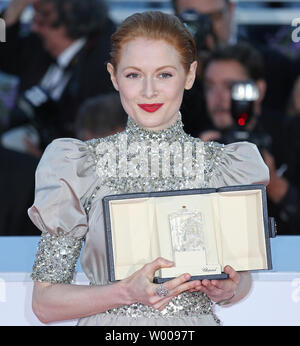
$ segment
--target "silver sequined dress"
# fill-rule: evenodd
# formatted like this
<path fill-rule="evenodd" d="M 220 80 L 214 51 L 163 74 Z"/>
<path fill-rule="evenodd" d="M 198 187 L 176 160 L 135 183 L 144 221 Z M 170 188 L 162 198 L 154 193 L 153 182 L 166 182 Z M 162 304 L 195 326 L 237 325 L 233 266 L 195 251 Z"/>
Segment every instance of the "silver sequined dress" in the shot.
<path fill-rule="evenodd" d="M 69 138 L 55 140 L 47 148 L 39 164 L 36 174 L 36 191 L 34 204 L 28 211 L 31 220 L 42 232 L 32 274 L 33 280 L 55 283 L 72 283 L 76 263 L 83 245 L 80 264 L 92 285 L 108 285 L 108 278 L 102 203 L 102 198 L 109 194 L 132 192 L 187 189 L 188 188 L 213 187 L 268 182 L 268 171 L 255 145 L 245 142 L 234 143 L 226 146 L 211 142 L 205 143 L 184 133 L 180 116 L 176 123 L 167 129 L 153 132 L 141 128 L 130 119 L 124 132 L 100 139 L 85 142 Z M 184 292 L 172 300 L 164 310 L 160 312 L 142 304 L 124 306 L 78 320 L 78 325 L 146 325 L 153 326 L 216 325 L 220 323 L 213 310 L 213 304 L 205 294 Z M 165 165 L 166 159 L 170 165 Z M 166 156 L 166 152 L 172 155 Z"/>

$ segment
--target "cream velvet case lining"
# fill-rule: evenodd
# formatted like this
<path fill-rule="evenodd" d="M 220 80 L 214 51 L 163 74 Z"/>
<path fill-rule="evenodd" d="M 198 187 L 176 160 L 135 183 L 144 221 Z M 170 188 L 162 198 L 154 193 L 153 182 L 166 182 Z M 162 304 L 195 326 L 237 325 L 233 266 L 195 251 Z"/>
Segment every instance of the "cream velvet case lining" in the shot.
<path fill-rule="evenodd" d="M 144 265 L 161 256 L 175 262 L 175 267 L 159 269 L 156 273 L 154 282 L 163 282 L 183 273 L 190 273 L 193 279 L 220 279 L 228 277 L 223 273 L 224 265 L 230 265 L 237 271 L 272 269 L 270 243 L 269 237 L 276 236 L 272 220 L 268 218 L 265 185 L 243 185 L 213 189 L 197 189 L 174 191 L 126 194 L 107 196 L 103 198 L 104 215 L 106 234 L 106 242 L 108 258 L 108 271 L 110 281 L 120 280 L 129 276 Z"/>

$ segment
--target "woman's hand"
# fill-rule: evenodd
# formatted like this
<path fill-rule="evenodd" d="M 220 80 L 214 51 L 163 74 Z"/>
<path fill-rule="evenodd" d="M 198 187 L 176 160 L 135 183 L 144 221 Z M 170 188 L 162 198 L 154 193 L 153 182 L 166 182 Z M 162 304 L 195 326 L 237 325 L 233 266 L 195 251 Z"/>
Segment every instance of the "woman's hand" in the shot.
<path fill-rule="evenodd" d="M 224 280 L 203 280 L 202 282 L 203 290 L 212 301 L 217 302 L 233 298 L 236 294 L 237 288 L 240 282 L 240 276 L 231 266 L 227 265 L 224 269 L 224 272 L 229 275 L 229 278 Z"/>
<path fill-rule="evenodd" d="M 217 302 L 233 298 L 235 296 L 239 284 L 241 279 L 240 274 L 235 271 L 231 266 L 227 265 L 224 269 L 224 272 L 229 275 L 229 278 L 224 280 L 202 280 L 200 285 L 194 289 L 190 290 L 192 292 L 196 291 L 200 291 L 206 293 L 207 295 L 212 301 Z"/>
<path fill-rule="evenodd" d="M 138 302 L 152 307 L 158 310 L 163 310 L 172 299 L 184 291 L 193 289 L 201 284 L 199 280 L 189 281 L 191 276 L 187 273 L 180 275 L 180 276 L 168 281 L 163 284 L 163 288 L 166 289 L 167 296 L 159 296 L 156 291 L 160 284 L 155 284 L 152 282 L 156 271 L 162 268 L 167 268 L 172 267 L 174 263 L 165 259 L 160 257 L 152 262 L 145 265 L 139 270 L 129 277 L 119 282 L 127 289 L 130 304 Z"/>

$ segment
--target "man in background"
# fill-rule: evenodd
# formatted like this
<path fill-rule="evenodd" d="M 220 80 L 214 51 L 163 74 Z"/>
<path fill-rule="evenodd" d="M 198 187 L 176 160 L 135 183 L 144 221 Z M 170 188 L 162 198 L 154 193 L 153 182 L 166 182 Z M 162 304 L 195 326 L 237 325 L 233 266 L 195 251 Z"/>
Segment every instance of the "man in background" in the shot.
<path fill-rule="evenodd" d="M 205 65 L 203 74 L 204 80 L 204 91 L 207 110 L 213 126 L 200 133 L 200 138 L 205 141 L 215 140 L 227 144 L 241 140 L 245 140 L 255 143 L 260 150 L 270 172 L 270 182 L 267 187 L 270 215 L 275 217 L 280 234 L 299 234 L 300 230 L 299 216 L 300 205 L 298 188 L 289 178 L 289 174 L 293 169 L 287 160 L 289 150 L 285 135 L 285 124 L 281 115 L 275 112 L 267 112 L 261 107 L 267 87 L 264 75 L 264 65 L 260 53 L 251 46 L 244 43 L 240 43 L 235 45 L 222 47 L 212 52 Z M 255 84 L 258 91 L 258 97 L 253 103 L 253 110 L 246 121 L 242 130 L 235 120 L 233 104 L 232 87 L 236 83 L 249 81 Z M 242 132 L 243 137 L 239 137 Z"/>
<path fill-rule="evenodd" d="M 106 68 L 105 63 L 109 58 L 110 35 L 115 31 L 115 26 L 108 17 L 106 6 L 102 0 L 12 0 L 3 15 L 7 28 L 7 43 L 0 45 L 0 69 L 10 74 L 17 75 L 20 79 L 19 97 L 15 108 L 3 126 L 7 136 L 7 130 L 30 124 L 38 133 L 38 146 L 41 151 L 54 139 L 60 137 L 75 137 L 74 121 L 80 106 L 87 98 L 112 91 L 112 87 Z M 30 32 L 24 35 L 20 22 L 20 17 L 27 5 L 32 5 L 35 11 Z"/>
<path fill-rule="evenodd" d="M 31 155 L 18 152 L 4 148 L 0 144 L 0 157 L 1 161 L 0 182 L 0 192 L 1 196 L 0 207 L 0 236 L 25 236 L 29 235 L 36 236 L 40 234 L 39 230 L 32 223 L 27 214 L 27 209 L 33 204 L 34 196 L 35 172 L 38 162 L 38 160 Z"/>
<path fill-rule="evenodd" d="M 218 47 L 244 41 L 249 42 L 250 38 L 246 37 L 240 37 L 236 26 L 234 22 L 235 16 L 235 4 L 230 0 L 172 0 L 175 13 L 179 16 L 190 19 L 182 14 L 191 9 L 200 15 L 197 21 L 200 28 L 199 32 L 206 32 L 206 39 L 202 38 L 203 42 L 199 48 L 199 56 L 205 56 Z M 280 52 L 267 46 L 251 42 L 259 50 L 263 57 L 265 65 L 265 78 L 268 86 L 261 107 L 266 110 L 274 110 L 284 114 L 295 74 L 292 61 Z M 190 91 L 185 93 L 182 107 L 183 119 L 186 131 L 192 135 L 197 137 L 197 132 L 202 131 L 209 123 L 209 119 L 205 107 L 205 103 L 203 99 L 202 72 L 203 59 L 200 59 L 200 68 L 195 85 Z M 191 23 L 191 27 L 195 28 L 195 23 Z M 189 19 L 187 23 L 189 26 Z"/>

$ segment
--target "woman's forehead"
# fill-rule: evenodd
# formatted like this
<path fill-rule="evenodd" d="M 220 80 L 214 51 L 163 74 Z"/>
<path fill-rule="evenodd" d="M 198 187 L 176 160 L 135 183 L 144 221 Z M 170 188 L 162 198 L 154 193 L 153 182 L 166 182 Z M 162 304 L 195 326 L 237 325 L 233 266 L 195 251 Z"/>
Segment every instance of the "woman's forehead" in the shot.
<path fill-rule="evenodd" d="M 158 40 L 150 39 L 139 37 L 124 44 L 121 50 L 120 61 L 120 66 L 130 65 L 147 66 L 169 65 L 173 65 L 177 66 L 180 62 L 180 57 L 178 52 L 174 46 L 167 42 L 163 40 Z"/>

